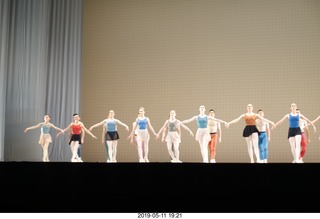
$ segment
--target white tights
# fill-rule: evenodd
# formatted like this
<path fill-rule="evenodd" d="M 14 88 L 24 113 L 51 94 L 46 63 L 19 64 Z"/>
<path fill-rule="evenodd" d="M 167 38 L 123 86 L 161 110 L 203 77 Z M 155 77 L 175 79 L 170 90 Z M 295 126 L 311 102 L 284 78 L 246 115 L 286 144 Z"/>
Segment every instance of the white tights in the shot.
<path fill-rule="evenodd" d="M 290 136 L 289 141 L 293 158 L 294 159 L 293 162 L 298 163 L 299 161 L 300 149 L 301 139 L 301 135 L 297 135 L 293 137 L 291 137 Z"/>
<path fill-rule="evenodd" d="M 258 138 L 258 133 L 252 133 L 250 136 L 245 138 L 247 143 L 247 148 L 251 164 L 252 163 L 254 163 L 254 158 L 253 153 L 255 154 L 257 162 L 260 162 L 260 156 L 258 144 L 259 139 Z"/>
<path fill-rule="evenodd" d="M 42 157 L 43 162 L 49 162 L 48 150 L 49 144 L 48 142 L 46 143 L 42 145 L 41 144 L 43 151 L 43 159 Z"/>
<path fill-rule="evenodd" d="M 169 141 L 167 143 L 167 149 L 170 156 L 172 160 L 177 161 L 179 161 L 179 142 L 175 142 Z M 173 146 L 173 151 L 172 148 L 172 144 Z"/>

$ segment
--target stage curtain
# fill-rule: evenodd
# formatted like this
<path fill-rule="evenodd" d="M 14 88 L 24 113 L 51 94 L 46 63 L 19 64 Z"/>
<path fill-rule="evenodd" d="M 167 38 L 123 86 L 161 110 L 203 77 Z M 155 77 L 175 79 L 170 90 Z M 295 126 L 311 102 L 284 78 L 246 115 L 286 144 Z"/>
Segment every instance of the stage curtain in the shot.
<path fill-rule="evenodd" d="M 0 161 L 42 161 L 42 150 L 38 142 L 40 134 L 40 129 L 34 129 L 24 134 L 24 128 L 43 122 L 45 114 L 50 114 L 52 123 L 57 127 L 64 128 L 70 124 L 74 112 L 80 113 L 81 67 L 82 14 L 83 0 L 0 0 L 0 32 L 0 52 L 1 56 L 0 75 L 1 90 L 0 99 Z M 51 133 L 53 140 L 49 147 L 50 161 L 70 161 L 71 153 L 68 143 L 68 134 L 56 138 L 57 131 L 52 128 Z"/>

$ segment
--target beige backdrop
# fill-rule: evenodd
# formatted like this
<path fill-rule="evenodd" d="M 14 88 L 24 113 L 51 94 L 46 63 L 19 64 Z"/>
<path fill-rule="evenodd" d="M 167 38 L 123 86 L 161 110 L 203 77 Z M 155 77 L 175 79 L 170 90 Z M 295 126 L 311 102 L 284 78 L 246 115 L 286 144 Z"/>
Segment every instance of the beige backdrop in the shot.
<path fill-rule="evenodd" d="M 254 0 L 84 0 L 83 46 L 82 50 L 83 64 L 81 118 L 87 128 L 106 118 L 110 109 L 115 111 L 115 117 L 128 125 L 131 129 L 138 112 L 138 107 L 143 106 L 157 133 L 168 117 L 171 109 L 176 110 L 178 119 L 183 120 L 198 114 L 200 105 L 206 105 L 207 113 L 211 107 L 216 111 L 216 117 L 228 121 L 236 118 L 246 111 L 247 103 L 253 104 L 255 113 L 261 107 L 265 112 L 265 117 L 276 122 L 290 111 L 290 103 L 295 102 L 307 118 L 313 120 L 320 114 L 319 107 L 320 31 L 320 1 L 302 0 L 258 1 Z M 245 139 L 242 136 L 245 121 L 241 121 L 227 128 L 222 128 L 222 142 L 218 144 L 216 158 L 217 162 L 234 163 L 245 163 L 249 161 Z M 286 120 L 282 125 L 273 130 L 269 147 L 269 162 L 292 162 L 292 156 L 287 138 L 288 123 Z M 83 160 L 89 162 L 106 162 L 106 151 L 101 142 L 102 127 L 92 130 L 99 140 L 94 140 L 87 134 L 83 148 Z M 186 131 L 182 129 L 182 141 L 180 145 L 180 157 L 183 162 L 202 162 L 198 142 Z M 129 133 L 120 125 L 118 129 L 120 136 L 117 155 L 118 162 L 138 162 L 137 149 L 126 139 Z M 151 162 L 170 162 L 166 145 L 151 136 L 149 158 Z M 311 129 L 311 142 L 308 147 L 304 162 L 320 162 L 319 121 L 317 134 Z M 195 133 L 197 128 L 194 122 L 186 125 Z"/>

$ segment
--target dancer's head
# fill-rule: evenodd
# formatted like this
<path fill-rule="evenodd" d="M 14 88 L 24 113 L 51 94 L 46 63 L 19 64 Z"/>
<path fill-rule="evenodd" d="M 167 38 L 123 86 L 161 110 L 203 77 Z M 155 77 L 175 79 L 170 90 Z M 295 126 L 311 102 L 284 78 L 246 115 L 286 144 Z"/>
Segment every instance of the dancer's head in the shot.
<path fill-rule="evenodd" d="M 46 114 L 44 117 L 44 121 L 47 122 L 49 122 L 51 118 L 50 115 Z"/>
<path fill-rule="evenodd" d="M 175 110 L 171 110 L 170 113 L 170 118 L 175 118 L 176 114 Z"/>
<path fill-rule="evenodd" d="M 260 108 L 257 112 L 257 114 L 259 114 L 262 118 L 264 115 L 264 111 L 261 109 Z"/>
<path fill-rule="evenodd" d="M 204 105 L 200 105 L 199 109 L 200 113 L 204 113 L 205 111 L 206 110 Z"/>
<path fill-rule="evenodd" d="M 140 107 L 139 110 L 139 116 L 144 116 L 145 112 L 145 111 L 144 107 Z"/>
<path fill-rule="evenodd" d="M 212 109 L 209 110 L 209 115 L 212 116 L 214 116 L 215 115 L 215 111 Z"/>
<path fill-rule="evenodd" d="M 290 108 L 292 112 L 296 112 L 297 108 L 297 105 L 294 103 L 292 103 Z"/>
<path fill-rule="evenodd" d="M 79 121 L 80 119 L 80 117 L 78 113 L 74 113 L 73 116 L 74 121 Z"/>
<path fill-rule="evenodd" d="M 110 110 L 109 113 L 108 118 L 113 118 L 115 114 L 113 110 Z"/>

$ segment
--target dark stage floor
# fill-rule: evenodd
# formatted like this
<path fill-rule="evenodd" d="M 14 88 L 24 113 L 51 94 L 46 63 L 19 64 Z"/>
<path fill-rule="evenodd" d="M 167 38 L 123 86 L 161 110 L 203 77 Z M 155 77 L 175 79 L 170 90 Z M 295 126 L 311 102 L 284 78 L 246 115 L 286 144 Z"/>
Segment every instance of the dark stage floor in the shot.
<path fill-rule="evenodd" d="M 199 163 L 78 163 L 52 162 L 48 163 L 36 162 L 0 162 L 1 191 L 0 196 L 0 212 L 7 212 L 147 212 L 210 212 L 214 213 L 221 212 L 260 212 L 320 212 L 320 206 L 318 202 L 320 195 L 320 163 L 288 164 L 280 163 L 260 164 L 226 163 L 207 164 Z"/>

